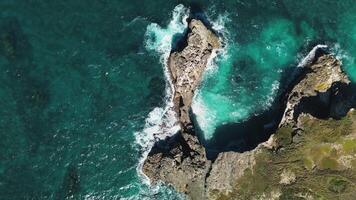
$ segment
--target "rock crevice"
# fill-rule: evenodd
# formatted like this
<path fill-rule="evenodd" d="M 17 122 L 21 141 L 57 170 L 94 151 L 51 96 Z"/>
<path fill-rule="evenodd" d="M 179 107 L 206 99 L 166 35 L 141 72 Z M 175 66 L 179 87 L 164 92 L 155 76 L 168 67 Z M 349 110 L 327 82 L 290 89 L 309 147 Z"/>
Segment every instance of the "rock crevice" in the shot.
<path fill-rule="evenodd" d="M 213 50 L 219 48 L 220 44 L 218 37 L 214 35 L 214 33 L 207 29 L 201 21 L 192 19 L 189 25 L 189 31 L 187 39 L 187 46 L 182 51 L 171 53 L 168 63 L 169 68 L 175 91 L 174 94 L 174 101 L 176 112 L 183 131 L 188 130 L 192 128 L 192 123 L 189 115 L 189 111 L 194 93 L 197 87 L 201 83 L 202 75 Z"/>
<path fill-rule="evenodd" d="M 186 45 L 180 52 L 172 52 L 168 60 L 168 66 L 171 77 L 174 90 L 173 97 L 174 107 L 181 129 L 181 131 L 173 136 L 166 139 L 155 144 L 148 156 L 143 166 L 143 172 L 149 177 L 152 182 L 162 181 L 172 185 L 179 191 L 187 194 L 193 199 L 200 199 L 204 197 L 205 193 L 205 184 L 206 174 L 210 171 L 211 163 L 206 157 L 205 150 L 194 133 L 194 126 L 190 117 L 190 113 L 191 105 L 194 93 L 201 81 L 203 73 L 214 50 L 220 48 L 220 43 L 219 38 L 200 21 L 193 18 L 189 23 L 189 28 Z"/>

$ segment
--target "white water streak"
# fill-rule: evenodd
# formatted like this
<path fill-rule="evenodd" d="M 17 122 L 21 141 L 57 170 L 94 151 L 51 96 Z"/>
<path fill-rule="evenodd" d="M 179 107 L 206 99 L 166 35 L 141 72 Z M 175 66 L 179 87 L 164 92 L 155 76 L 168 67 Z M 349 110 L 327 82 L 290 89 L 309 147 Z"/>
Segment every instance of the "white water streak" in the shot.
<path fill-rule="evenodd" d="M 224 60 L 228 59 L 228 53 L 229 43 L 224 43 L 229 40 L 229 33 L 225 27 L 226 23 L 231 21 L 228 16 L 228 12 L 222 15 L 219 15 L 216 20 L 207 19 L 212 22 L 212 28 L 223 36 L 219 38 L 222 45 L 220 49 L 214 49 L 209 59 L 208 60 L 206 69 L 203 75 L 203 79 L 207 78 L 207 77 L 215 74 L 218 69 L 218 65 L 217 64 L 220 60 Z M 198 124 L 202 130 L 213 130 L 216 125 L 216 113 L 209 110 L 203 100 L 203 98 L 200 93 L 200 88 L 198 88 L 195 93 L 192 103 L 192 110 L 197 119 Z M 210 139 L 213 135 L 208 133 L 204 133 L 205 139 Z"/>
<path fill-rule="evenodd" d="M 298 67 L 306 67 L 310 65 L 311 65 L 315 58 L 316 54 L 317 51 L 321 49 L 324 50 L 328 48 L 328 46 L 327 45 L 323 45 L 319 44 L 320 45 L 317 45 L 309 52 L 307 56 L 306 55 L 298 65 Z"/>
<path fill-rule="evenodd" d="M 136 142 L 141 148 L 142 155 L 137 168 L 138 174 L 143 178 L 143 182 L 150 185 L 149 179 L 143 174 L 142 169 L 143 164 L 155 142 L 161 140 L 178 132 L 180 128 L 174 108 L 173 98 L 174 90 L 174 86 L 171 79 L 167 63 L 172 46 L 172 40 L 175 34 L 182 34 L 187 27 L 187 19 L 189 15 L 189 10 L 182 5 L 177 5 L 173 12 L 172 19 L 166 28 L 161 27 L 155 23 L 148 25 L 146 32 L 146 49 L 160 54 L 161 62 L 164 68 L 164 73 L 166 81 L 165 100 L 165 107 L 157 107 L 152 110 L 147 117 L 143 131 L 135 133 Z"/>

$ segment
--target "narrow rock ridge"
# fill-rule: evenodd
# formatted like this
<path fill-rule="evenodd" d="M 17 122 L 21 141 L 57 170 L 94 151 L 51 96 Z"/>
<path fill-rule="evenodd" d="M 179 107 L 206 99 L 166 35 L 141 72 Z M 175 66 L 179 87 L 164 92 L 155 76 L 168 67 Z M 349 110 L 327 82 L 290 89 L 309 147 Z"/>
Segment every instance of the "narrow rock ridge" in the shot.
<path fill-rule="evenodd" d="M 174 88 L 174 105 L 181 128 L 181 131 L 173 136 L 162 141 L 157 142 L 152 149 L 144 163 L 143 168 L 143 172 L 149 177 L 152 182 L 162 181 L 172 185 L 180 192 L 186 193 L 191 199 L 202 199 L 204 196 L 204 188 L 206 175 L 210 169 L 211 163 L 207 160 L 204 147 L 200 143 L 197 136 L 194 133 L 194 127 L 189 114 L 194 93 L 201 81 L 203 73 L 214 49 L 218 49 L 220 46 L 219 38 L 200 21 L 193 18 L 189 23 L 189 28 L 187 38 L 187 45 L 181 52 L 172 52 L 168 61 L 168 65 Z"/>
<path fill-rule="evenodd" d="M 188 45 L 180 52 L 173 52 L 169 58 L 169 69 L 171 73 L 173 84 L 175 89 L 174 98 L 175 109 L 178 115 L 179 121 L 184 132 L 193 129 L 192 121 L 189 116 L 189 112 L 195 90 L 200 83 L 202 78 L 202 75 L 213 50 L 219 48 L 220 45 L 218 37 L 214 35 L 211 31 L 207 29 L 201 21 L 192 19 L 189 25 L 190 32 L 188 36 L 187 43 Z"/>

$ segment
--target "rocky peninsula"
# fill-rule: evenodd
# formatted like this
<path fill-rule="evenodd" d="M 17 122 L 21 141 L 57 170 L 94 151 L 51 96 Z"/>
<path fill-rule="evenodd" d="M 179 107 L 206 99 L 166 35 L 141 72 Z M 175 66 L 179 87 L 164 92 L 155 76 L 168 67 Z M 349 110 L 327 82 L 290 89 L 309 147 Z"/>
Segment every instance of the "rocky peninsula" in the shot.
<path fill-rule="evenodd" d="M 168 63 L 169 69 L 174 87 L 174 104 L 176 113 L 181 127 L 181 131 L 172 137 L 166 139 L 155 144 L 144 164 L 143 168 L 143 172 L 154 182 L 161 180 L 174 186 L 178 191 L 186 193 L 193 199 L 197 199 L 204 196 L 206 178 L 211 166 L 211 162 L 206 157 L 205 149 L 200 143 L 194 132 L 194 127 L 190 115 L 190 108 L 194 93 L 202 78 L 203 73 L 214 49 L 220 48 L 220 39 L 199 20 L 192 19 L 189 23 L 189 27 L 187 35 L 187 43 L 183 50 L 179 52 L 172 52 L 169 58 Z"/>
<path fill-rule="evenodd" d="M 356 199 L 356 112 L 352 111 L 355 106 L 355 86 L 350 81 L 342 70 L 340 61 L 322 49 L 315 49 L 313 58 L 304 65 L 298 68 L 299 72 L 281 98 L 283 109 L 282 117 L 277 129 L 266 142 L 262 143 L 252 150 L 241 153 L 235 152 L 220 152 L 215 160 L 207 159 L 205 148 L 200 142 L 195 132 L 190 113 L 190 107 L 194 93 L 200 82 L 205 68 L 214 50 L 219 48 L 221 44 L 218 37 L 199 20 L 192 19 L 189 24 L 185 47 L 180 51 L 171 53 L 168 63 L 174 86 L 174 98 L 175 110 L 181 126 L 181 131 L 173 136 L 156 143 L 149 154 L 143 166 L 143 171 L 150 179 L 154 183 L 162 181 L 173 186 L 176 190 L 185 194 L 191 199 Z"/>

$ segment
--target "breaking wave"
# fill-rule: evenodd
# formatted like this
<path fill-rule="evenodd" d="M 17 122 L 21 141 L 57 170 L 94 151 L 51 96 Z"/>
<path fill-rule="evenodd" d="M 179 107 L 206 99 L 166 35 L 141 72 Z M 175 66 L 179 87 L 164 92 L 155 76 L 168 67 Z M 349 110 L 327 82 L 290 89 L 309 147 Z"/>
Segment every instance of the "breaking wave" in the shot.
<path fill-rule="evenodd" d="M 174 89 L 168 70 L 167 62 L 172 46 L 172 40 L 175 35 L 183 33 L 187 26 L 187 19 L 189 16 L 189 9 L 181 5 L 177 5 L 173 11 L 171 20 L 166 27 L 162 27 L 156 23 L 152 23 L 148 25 L 145 36 L 145 46 L 147 50 L 157 53 L 160 57 L 163 66 L 166 83 L 164 106 L 155 108 L 151 111 L 146 119 L 144 128 L 142 131 L 135 133 L 136 143 L 140 146 L 141 158 L 137 169 L 139 174 L 145 183 L 149 184 L 149 180 L 142 172 L 142 165 L 152 147 L 156 141 L 161 140 L 178 132 L 180 128 L 174 109 L 173 97 Z"/>

